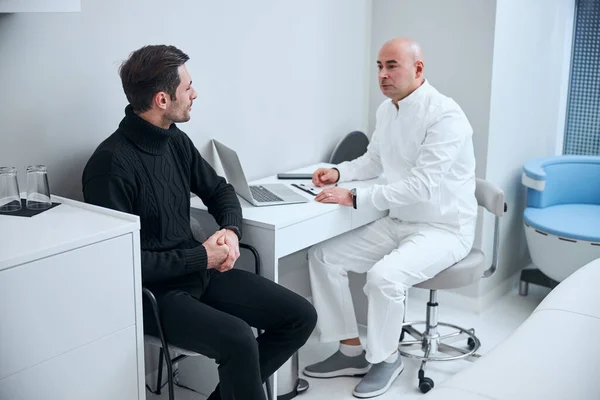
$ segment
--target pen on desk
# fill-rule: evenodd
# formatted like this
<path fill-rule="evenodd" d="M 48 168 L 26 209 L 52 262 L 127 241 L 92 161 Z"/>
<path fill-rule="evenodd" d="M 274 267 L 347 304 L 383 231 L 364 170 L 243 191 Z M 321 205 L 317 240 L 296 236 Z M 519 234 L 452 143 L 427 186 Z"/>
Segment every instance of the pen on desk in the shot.
<path fill-rule="evenodd" d="M 312 195 L 312 196 L 316 196 L 316 193 L 312 192 L 309 188 L 301 187 L 305 185 L 300 184 L 300 185 L 293 183 L 291 185 L 303 191 Z"/>
<path fill-rule="evenodd" d="M 315 195 L 315 197 L 318 193 L 315 190 L 318 188 L 314 187 L 315 186 L 310 187 L 305 184 L 300 183 L 299 185 L 305 189 L 311 192 L 311 194 Z"/>

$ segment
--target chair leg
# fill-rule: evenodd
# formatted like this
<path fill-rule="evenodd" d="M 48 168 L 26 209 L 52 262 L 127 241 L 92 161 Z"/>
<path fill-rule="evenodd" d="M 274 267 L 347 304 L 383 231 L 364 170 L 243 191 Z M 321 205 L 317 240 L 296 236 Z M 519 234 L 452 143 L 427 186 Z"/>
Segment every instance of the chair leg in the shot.
<path fill-rule="evenodd" d="M 173 371 L 172 366 L 172 361 L 170 357 L 165 352 L 161 346 L 159 354 L 159 359 L 158 374 L 155 394 L 160 395 L 161 393 L 162 380 L 163 368 L 163 357 L 166 364 L 168 377 L 167 375 L 169 398 L 169 400 L 175 400 L 174 393 Z"/>
<path fill-rule="evenodd" d="M 430 298 L 427 304 L 426 325 L 426 329 L 423 335 L 424 356 L 418 374 L 419 384 L 419 388 L 422 393 L 428 393 L 434 386 L 434 382 L 432 379 L 425 376 L 425 369 L 427 362 L 427 358 L 434 355 L 439 351 L 439 346 L 438 319 L 438 315 L 437 290 L 430 290 Z"/>
<path fill-rule="evenodd" d="M 427 362 L 427 360 L 425 359 L 423 360 L 422 360 L 418 375 L 420 381 L 424 375 L 425 370 Z M 431 349 L 431 344 L 429 343 L 427 343 L 426 348 L 424 354 L 425 357 L 429 357 Z"/>
<path fill-rule="evenodd" d="M 175 400 L 174 391 L 174 379 L 173 372 L 172 361 L 169 354 L 165 354 L 165 360 L 167 365 L 168 381 L 169 400 Z"/>
<path fill-rule="evenodd" d="M 426 393 L 430 391 L 434 387 L 434 383 L 432 379 L 425 376 L 425 369 L 427 362 L 426 358 L 421 362 L 421 366 L 418 373 L 419 384 L 419 388 L 422 393 Z M 427 341 L 425 352 L 425 357 L 429 357 L 432 349 L 431 341 Z"/>
<path fill-rule="evenodd" d="M 158 367 L 158 373 L 155 393 L 158 395 L 162 394 L 161 393 L 162 374 L 163 372 L 163 358 L 164 354 L 162 346 L 160 349 L 158 361 L 159 362 Z"/>
<path fill-rule="evenodd" d="M 520 281 L 519 292 L 520 295 L 522 296 L 526 296 L 528 295 L 529 283 L 525 281 Z"/>
<path fill-rule="evenodd" d="M 273 397 L 271 387 L 271 383 L 269 379 L 268 379 L 266 383 L 267 399 L 270 400 L 274 400 Z"/>
<path fill-rule="evenodd" d="M 159 365 L 156 394 L 161 394 L 161 386 L 163 367 L 163 356 L 167 366 L 168 379 L 169 399 L 174 400 L 174 394 L 173 371 L 172 362 L 168 348 L 168 344 L 163 331 L 158 305 L 154 295 L 148 288 L 142 288 L 143 294 L 147 296 L 150 302 L 158 328 L 158 335 L 162 344 L 159 355 Z"/>
<path fill-rule="evenodd" d="M 423 336 L 423 334 L 413 327 L 411 326 L 407 326 L 403 328 L 403 332 L 404 331 L 417 340 L 422 340 Z"/>
<path fill-rule="evenodd" d="M 403 300 L 404 306 L 404 310 L 403 321 L 403 325 L 406 321 L 406 316 L 407 304 L 408 290 L 406 290 L 405 293 L 404 302 Z M 403 326 L 400 336 L 399 341 L 400 342 L 404 341 L 406 331 Z"/>
<path fill-rule="evenodd" d="M 456 347 L 447 344 L 441 343 L 440 343 L 439 347 L 440 351 L 441 351 L 447 354 L 467 354 L 471 352 L 471 350 L 468 350 Z M 479 358 L 481 357 L 481 355 L 476 353 L 473 354 L 467 358 L 465 358 L 465 360 L 470 361 L 474 361 Z"/>

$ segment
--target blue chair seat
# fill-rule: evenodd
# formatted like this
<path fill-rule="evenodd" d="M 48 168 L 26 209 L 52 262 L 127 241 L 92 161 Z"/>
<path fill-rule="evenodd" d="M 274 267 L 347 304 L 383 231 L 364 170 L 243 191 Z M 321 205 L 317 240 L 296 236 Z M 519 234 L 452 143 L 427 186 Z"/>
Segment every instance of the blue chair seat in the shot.
<path fill-rule="evenodd" d="M 600 205 L 586 204 L 563 204 L 540 208 L 529 207 L 525 209 L 524 216 L 525 223 L 539 230 L 558 236 L 571 239 L 595 242 L 600 242 Z"/>

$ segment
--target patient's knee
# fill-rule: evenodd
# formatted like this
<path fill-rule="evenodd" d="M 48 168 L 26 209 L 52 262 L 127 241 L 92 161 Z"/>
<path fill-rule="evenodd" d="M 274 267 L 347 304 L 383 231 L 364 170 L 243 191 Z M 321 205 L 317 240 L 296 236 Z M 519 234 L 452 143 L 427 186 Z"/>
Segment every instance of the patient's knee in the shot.
<path fill-rule="evenodd" d="M 230 357 L 254 358 L 258 358 L 258 344 L 249 325 L 241 322 L 236 329 L 222 334 L 219 341 L 220 359 L 216 362 L 221 363 Z"/>

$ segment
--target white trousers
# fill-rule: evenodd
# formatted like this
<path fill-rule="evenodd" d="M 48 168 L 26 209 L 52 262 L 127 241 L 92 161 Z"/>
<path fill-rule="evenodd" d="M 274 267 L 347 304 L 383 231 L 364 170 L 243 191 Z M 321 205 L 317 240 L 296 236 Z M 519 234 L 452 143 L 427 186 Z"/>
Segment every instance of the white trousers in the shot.
<path fill-rule="evenodd" d="M 358 337 L 358 328 L 348 280 L 348 271 L 368 274 L 364 291 L 368 299 L 368 309 L 367 360 L 372 363 L 380 363 L 397 349 L 404 315 L 404 301 L 407 288 L 429 279 L 464 258 L 470 251 L 473 241 L 449 230 L 440 229 L 427 224 L 407 223 L 386 216 L 372 223 L 324 242 L 311 248 L 309 252 L 309 267 L 313 301 L 318 314 L 317 328 L 322 342 L 336 341 Z"/>

